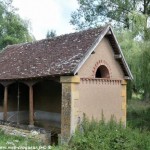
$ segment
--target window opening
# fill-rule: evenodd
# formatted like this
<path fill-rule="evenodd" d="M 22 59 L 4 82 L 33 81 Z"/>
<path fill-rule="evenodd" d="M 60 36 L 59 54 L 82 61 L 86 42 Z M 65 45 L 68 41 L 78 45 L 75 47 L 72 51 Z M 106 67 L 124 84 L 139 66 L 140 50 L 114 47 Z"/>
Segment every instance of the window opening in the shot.
<path fill-rule="evenodd" d="M 110 76 L 109 71 L 107 67 L 103 65 L 99 66 L 96 72 L 95 77 L 98 78 L 110 78 Z"/>

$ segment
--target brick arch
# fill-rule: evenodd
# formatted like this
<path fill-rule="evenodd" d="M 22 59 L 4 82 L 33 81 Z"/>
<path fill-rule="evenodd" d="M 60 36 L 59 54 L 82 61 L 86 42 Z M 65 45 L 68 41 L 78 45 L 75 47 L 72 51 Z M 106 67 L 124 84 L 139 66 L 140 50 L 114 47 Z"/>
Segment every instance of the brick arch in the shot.
<path fill-rule="evenodd" d="M 102 60 L 98 60 L 95 64 L 92 71 L 92 77 L 95 78 L 95 75 L 98 68 L 102 65 L 106 66 L 109 72 L 110 78 L 112 78 L 112 71 L 110 65 L 106 62 L 108 61 Z"/>

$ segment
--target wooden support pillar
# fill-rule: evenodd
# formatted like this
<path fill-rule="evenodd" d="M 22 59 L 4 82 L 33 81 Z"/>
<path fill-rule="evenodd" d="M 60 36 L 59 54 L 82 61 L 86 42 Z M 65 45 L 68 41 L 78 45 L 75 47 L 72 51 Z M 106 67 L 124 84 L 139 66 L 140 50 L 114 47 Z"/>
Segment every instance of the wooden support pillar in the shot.
<path fill-rule="evenodd" d="M 5 86 L 4 89 L 4 107 L 3 120 L 7 121 L 7 117 L 8 105 L 8 86 Z"/>
<path fill-rule="evenodd" d="M 7 111 L 8 113 L 8 86 L 14 82 L 15 81 L 3 81 L 1 82 L 0 82 L 4 87 L 4 100 L 3 113 L 3 120 L 6 121 L 7 121 L 8 117 Z"/>
<path fill-rule="evenodd" d="M 29 85 L 29 125 L 30 127 L 34 126 L 34 114 L 33 101 L 33 86 L 31 85 Z"/>
<path fill-rule="evenodd" d="M 32 127 L 30 128 L 34 127 L 34 107 L 33 102 L 34 104 L 33 97 L 33 85 L 38 81 L 24 81 L 23 83 L 27 85 L 28 85 L 29 89 L 29 127 Z"/>

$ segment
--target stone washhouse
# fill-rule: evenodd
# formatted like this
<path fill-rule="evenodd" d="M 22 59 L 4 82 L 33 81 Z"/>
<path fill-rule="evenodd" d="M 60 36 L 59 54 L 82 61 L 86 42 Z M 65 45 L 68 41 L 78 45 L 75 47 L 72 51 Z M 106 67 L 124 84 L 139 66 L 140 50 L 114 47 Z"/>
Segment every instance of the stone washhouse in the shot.
<path fill-rule="evenodd" d="M 64 35 L 52 38 L 53 39 L 46 39 L 29 43 L 25 43 L 8 46 L 0 53 L 0 120 L 10 122 L 14 122 L 17 124 L 25 124 L 32 128 L 36 126 L 42 127 L 52 131 L 55 130 L 60 136 L 62 142 L 67 142 L 74 132 L 76 127 L 82 122 L 83 114 L 85 114 L 89 118 L 101 119 L 103 113 L 106 120 L 110 119 L 113 114 L 118 121 L 120 120 L 126 125 L 126 90 L 127 80 L 131 80 L 133 78 L 130 70 L 114 34 L 111 26 L 107 26 Z"/>

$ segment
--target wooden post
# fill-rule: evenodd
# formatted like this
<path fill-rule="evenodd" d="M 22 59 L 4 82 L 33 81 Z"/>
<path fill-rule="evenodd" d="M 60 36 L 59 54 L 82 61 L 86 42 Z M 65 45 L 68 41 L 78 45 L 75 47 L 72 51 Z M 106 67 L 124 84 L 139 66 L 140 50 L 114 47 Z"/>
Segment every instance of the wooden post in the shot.
<path fill-rule="evenodd" d="M 31 80 L 33 81 L 24 81 L 23 83 L 27 85 L 28 85 L 29 89 L 29 127 L 32 127 L 30 128 L 34 127 L 34 112 L 33 99 L 33 85 L 38 82 L 35 80 Z"/>
<path fill-rule="evenodd" d="M 14 82 L 14 81 L 9 82 L 11 81 L 7 82 L 8 81 L 1 81 L 3 82 L 0 82 L 4 87 L 4 104 L 3 109 L 4 107 L 3 114 L 3 120 L 6 121 L 7 121 L 8 117 L 7 110 L 8 112 L 8 86 Z"/>
<path fill-rule="evenodd" d="M 33 87 L 30 83 L 29 88 L 29 125 L 30 127 L 34 126 L 34 116 L 33 103 Z"/>
<path fill-rule="evenodd" d="M 7 121 L 7 117 L 8 103 L 8 86 L 5 86 L 4 89 L 4 109 L 3 118 L 6 122 Z"/>

